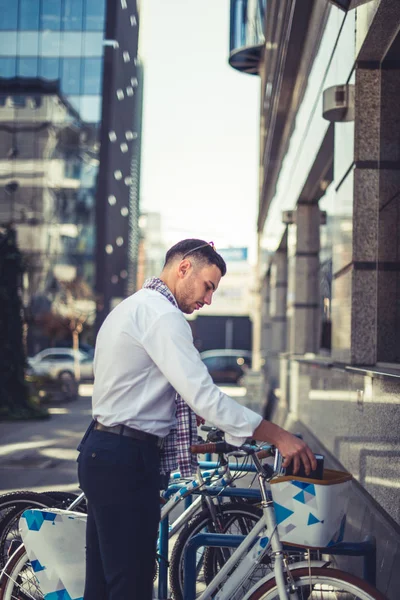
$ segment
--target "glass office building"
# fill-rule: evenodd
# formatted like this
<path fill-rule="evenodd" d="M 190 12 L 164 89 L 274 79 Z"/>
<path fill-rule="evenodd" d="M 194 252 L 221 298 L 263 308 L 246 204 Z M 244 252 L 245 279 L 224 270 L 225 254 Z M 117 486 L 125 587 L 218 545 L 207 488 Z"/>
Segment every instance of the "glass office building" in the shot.
<path fill-rule="evenodd" d="M 118 2 L 97 0 L 0 0 L 0 206 L 0 232 L 12 228 L 16 231 L 18 245 L 24 256 L 23 298 L 25 307 L 33 316 L 50 310 L 60 283 L 82 279 L 91 290 L 104 293 L 99 287 L 113 285 L 110 279 L 99 286 L 96 272 L 99 220 L 109 220 L 110 204 L 101 192 L 96 191 L 100 186 L 98 179 L 101 155 L 108 165 L 123 151 L 125 161 L 131 164 L 133 145 L 116 146 L 108 135 L 111 116 L 102 102 L 104 89 L 112 87 L 124 65 L 136 82 L 137 24 L 136 2 L 132 0 Z M 126 210 L 119 213 L 119 220 L 130 224 L 129 200 L 132 177 L 124 189 Z M 133 90 L 126 102 L 119 105 L 122 121 L 124 112 L 133 123 Z M 104 57 L 109 50 L 108 83 L 103 83 Z M 127 271 L 127 257 L 119 255 L 118 273 Z M 131 29 L 131 43 L 122 25 L 126 21 Z M 103 262 L 107 260 L 105 240 L 101 239 Z M 102 130 L 104 145 L 110 145 L 100 153 Z M 117 40 L 120 30 L 126 42 Z M 128 255 L 128 243 L 121 249 Z M 133 50 L 125 48 L 127 43 L 133 45 Z M 117 295 L 122 296 L 125 290 L 121 288 Z M 102 192 L 108 186 L 102 181 Z M 32 352 L 38 348 L 27 348 Z"/>

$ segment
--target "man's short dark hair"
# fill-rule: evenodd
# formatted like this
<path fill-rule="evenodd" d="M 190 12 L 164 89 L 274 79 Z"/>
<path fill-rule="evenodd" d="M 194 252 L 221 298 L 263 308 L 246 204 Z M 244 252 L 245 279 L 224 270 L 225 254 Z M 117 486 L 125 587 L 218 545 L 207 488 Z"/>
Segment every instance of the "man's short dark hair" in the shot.
<path fill-rule="evenodd" d="M 176 258 L 180 258 L 192 256 L 199 260 L 199 262 L 203 262 L 210 265 L 213 264 L 217 266 L 221 272 L 223 277 L 226 273 L 227 269 L 226 264 L 221 255 L 217 253 L 212 244 L 200 239 L 186 239 L 179 242 L 169 249 L 166 255 L 164 267 L 170 262 Z"/>

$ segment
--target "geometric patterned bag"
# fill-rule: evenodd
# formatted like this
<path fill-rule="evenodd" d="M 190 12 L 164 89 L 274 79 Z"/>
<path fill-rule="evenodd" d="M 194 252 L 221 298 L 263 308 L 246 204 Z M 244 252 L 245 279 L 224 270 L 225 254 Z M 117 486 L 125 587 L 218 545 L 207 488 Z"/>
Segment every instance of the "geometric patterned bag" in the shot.
<path fill-rule="evenodd" d="M 80 513 L 58 509 L 28 509 L 22 514 L 19 524 L 22 539 L 34 572 L 45 600 L 83 600 L 85 577 L 85 544 L 87 515 Z"/>
<path fill-rule="evenodd" d="M 292 545 L 297 545 L 313 548 L 320 548 L 334 545 L 343 539 L 347 507 L 352 477 L 350 473 L 324 469 L 323 480 L 292 476 L 277 477 L 270 482 L 280 540 Z"/>

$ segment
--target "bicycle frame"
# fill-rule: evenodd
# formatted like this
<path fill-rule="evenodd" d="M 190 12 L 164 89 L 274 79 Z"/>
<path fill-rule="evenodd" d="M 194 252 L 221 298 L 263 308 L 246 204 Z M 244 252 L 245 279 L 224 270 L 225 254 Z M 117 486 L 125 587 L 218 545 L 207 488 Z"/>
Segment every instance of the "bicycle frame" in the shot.
<path fill-rule="evenodd" d="M 245 538 L 200 597 L 199 600 L 208 600 L 226 578 L 232 569 L 242 557 L 246 555 L 240 564 L 225 582 L 222 588 L 215 596 L 215 600 L 229 600 L 235 591 L 259 563 L 259 562 L 271 545 L 273 555 L 275 559 L 274 572 L 278 582 L 282 588 L 281 600 L 289 600 L 285 588 L 285 584 L 283 576 L 283 551 L 281 542 L 277 533 L 275 515 L 272 501 L 268 500 L 264 481 L 260 475 L 259 480 L 262 499 L 263 518 L 258 521 L 251 531 Z M 267 537 L 267 533 L 272 532 L 271 536 Z M 185 592 L 185 600 L 189 599 Z"/>

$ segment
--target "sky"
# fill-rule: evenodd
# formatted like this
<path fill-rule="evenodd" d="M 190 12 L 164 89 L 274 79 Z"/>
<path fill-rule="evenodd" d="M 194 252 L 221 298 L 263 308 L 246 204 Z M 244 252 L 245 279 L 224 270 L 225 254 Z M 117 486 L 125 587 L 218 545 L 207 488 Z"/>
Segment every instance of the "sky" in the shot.
<path fill-rule="evenodd" d="M 258 195 L 259 131 L 259 104 L 260 78 L 237 72 L 228 65 L 229 43 L 229 0 L 142 0 L 140 10 L 140 55 L 144 65 L 144 104 L 142 148 L 141 195 L 141 210 L 161 212 L 165 242 L 170 245 L 186 237 L 196 237 L 215 242 L 216 247 L 248 246 L 253 263 L 255 254 Z"/>

